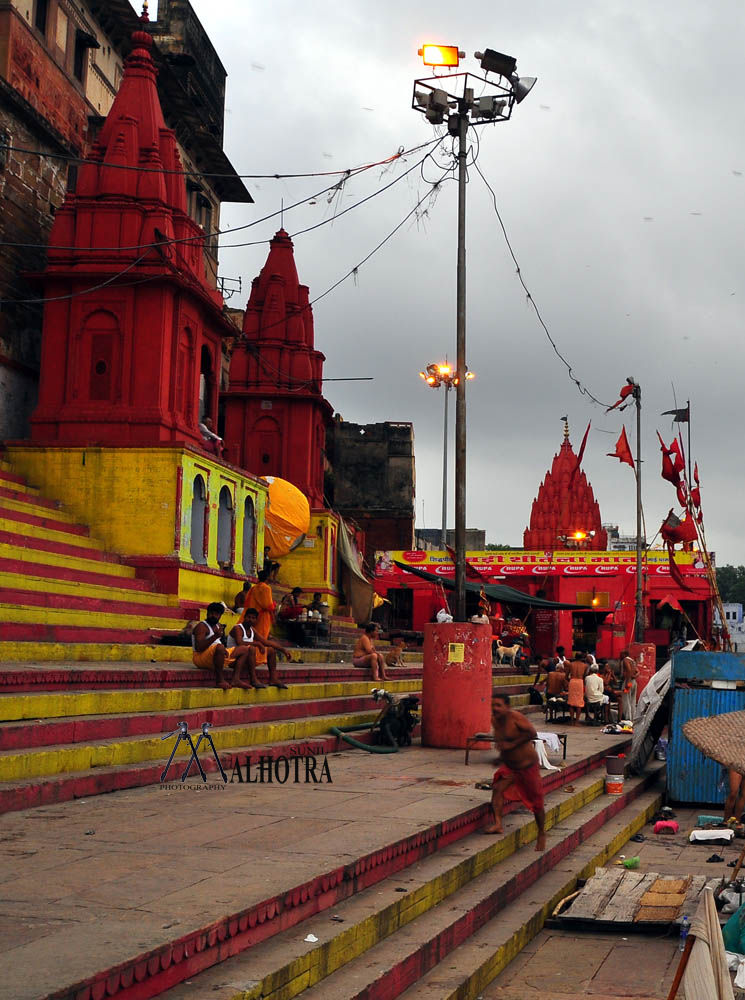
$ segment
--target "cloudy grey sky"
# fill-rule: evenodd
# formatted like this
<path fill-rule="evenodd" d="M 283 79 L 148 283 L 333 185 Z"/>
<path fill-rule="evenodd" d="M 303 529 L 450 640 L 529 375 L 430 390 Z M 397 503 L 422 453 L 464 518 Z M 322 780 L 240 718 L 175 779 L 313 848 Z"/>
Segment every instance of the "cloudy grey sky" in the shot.
<path fill-rule="evenodd" d="M 745 10 L 740 0 L 591 0 L 525 0 L 520 4 L 469 3 L 333 2 L 191 0 L 228 72 L 225 150 L 241 173 L 339 170 L 384 157 L 432 138 L 433 128 L 410 108 L 413 79 L 426 74 L 415 51 L 424 40 L 457 44 L 469 54 L 464 68 L 479 71 L 472 52 L 489 46 L 517 57 L 519 74 L 539 77 L 537 85 L 509 122 L 480 129 L 479 165 L 493 186 L 525 279 L 561 351 L 594 395 L 612 403 L 627 374 L 639 379 L 644 393 L 644 504 L 652 534 L 675 499 L 660 477 L 656 427 L 669 437 L 670 424 L 661 411 L 691 398 L 694 457 L 699 465 L 708 538 L 720 562 L 745 562 L 742 455 L 745 181 L 745 74 L 742 68 Z M 468 190 L 468 364 L 477 374 L 468 396 L 468 525 L 486 528 L 488 541 L 521 544 L 533 496 L 561 441 L 561 416 L 568 412 L 575 449 L 589 419 L 593 422 L 584 464 L 606 521 L 634 530 L 634 486 L 632 470 L 609 458 L 624 417 L 631 437 L 632 411 L 608 415 L 576 390 L 525 300 L 483 182 L 472 170 Z M 427 389 L 416 374 L 425 364 L 455 354 L 456 184 L 447 183 L 424 218 L 412 219 L 360 272 L 315 307 L 316 344 L 327 356 L 327 377 L 374 375 L 370 383 L 328 383 L 326 396 L 346 420 L 413 420 L 416 438 L 417 524 L 435 528 L 441 520 L 442 394 Z M 418 171 L 344 218 L 295 240 L 298 271 L 316 297 L 366 255 L 412 208 L 427 188 Z M 324 186 L 309 180 L 248 182 L 255 206 L 224 206 L 222 225 L 241 226 Z M 388 172 L 376 170 L 347 184 L 336 198 L 284 214 L 291 234 L 331 215 L 395 177 L 416 160 Z M 244 296 L 266 257 L 267 245 L 222 250 L 221 274 L 243 277 Z M 279 223 L 273 219 L 224 241 L 269 239 Z M 424 176 L 435 178 L 439 169 L 430 163 Z"/>

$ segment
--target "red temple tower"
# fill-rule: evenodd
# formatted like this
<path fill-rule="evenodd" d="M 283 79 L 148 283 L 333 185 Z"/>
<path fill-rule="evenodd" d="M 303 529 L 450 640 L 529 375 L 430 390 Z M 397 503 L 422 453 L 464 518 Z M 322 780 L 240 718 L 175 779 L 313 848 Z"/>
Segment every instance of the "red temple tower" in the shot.
<path fill-rule="evenodd" d="M 591 486 L 582 470 L 577 471 L 577 458 L 569 440 L 569 428 L 565 421 L 564 438 L 559 453 L 555 455 L 550 471 L 546 475 L 533 502 L 529 526 L 524 533 L 524 549 L 549 551 L 571 547 L 573 537 L 578 548 L 602 551 L 607 549 L 607 532 L 602 528 L 600 511 Z"/>
<path fill-rule="evenodd" d="M 322 395 L 322 370 L 324 355 L 315 349 L 313 319 L 308 287 L 300 284 L 295 264 L 292 240 L 281 228 L 272 240 L 267 260 L 258 277 L 254 279 L 244 318 L 243 337 L 235 343 L 231 360 L 229 388 L 223 395 L 225 402 L 225 438 L 228 458 L 235 464 L 261 476 L 277 476 L 292 482 L 306 495 L 314 508 L 324 508 L 323 487 L 325 432 L 334 410 Z"/>
<path fill-rule="evenodd" d="M 139 30 L 132 34 L 133 50 L 127 59 L 122 84 L 89 159 L 80 167 L 75 191 L 68 195 L 51 231 L 47 268 L 44 273 L 45 310 L 39 403 L 32 419 L 32 437 L 36 442 L 95 445 L 148 445 L 160 442 L 203 444 L 197 425 L 202 414 L 216 418 L 222 338 L 236 333 L 222 314 L 223 298 L 208 281 L 203 250 L 205 233 L 187 214 L 186 187 L 174 132 L 166 127 L 157 93 L 150 34 Z"/>

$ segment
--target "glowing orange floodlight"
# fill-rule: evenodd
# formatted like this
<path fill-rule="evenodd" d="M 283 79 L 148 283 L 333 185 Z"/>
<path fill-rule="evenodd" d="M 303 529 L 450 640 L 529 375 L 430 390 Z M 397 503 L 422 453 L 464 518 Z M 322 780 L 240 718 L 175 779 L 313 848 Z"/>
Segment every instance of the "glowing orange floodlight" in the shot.
<path fill-rule="evenodd" d="M 577 530 L 579 531 L 575 531 L 572 537 L 577 540 L 582 540 L 586 538 L 587 536 L 585 532 L 581 531 Z"/>
<path fill-rule="evenodd" d="M 475 373 L 474 373 L 470 371 L 466 371 L 465 376 L 466 380 L 471 380 L 475 378 Z"/>
<path fill-rule="evenodd" d="M 428 376 L 426 380 L 428 384 L 432 385 L 435 384 L 436 380 L 434 376 Z"/>
<path fill-rule="evenodd" d="M 464 57 L 465 53 L 460 51 L 457 46 L 445 46 L 430 44 L 425 44 L 418 50 L 418 54 L 422 57 L 424 65 L 435 67 L 458 67 L 460 58 Z"/>
<path fill-rule="evenodd" d="M 438 366 L 438 370 L 441 375 L 446 375 L 450 373 L 451 369 L 449 365 L 444 364 Z"/>

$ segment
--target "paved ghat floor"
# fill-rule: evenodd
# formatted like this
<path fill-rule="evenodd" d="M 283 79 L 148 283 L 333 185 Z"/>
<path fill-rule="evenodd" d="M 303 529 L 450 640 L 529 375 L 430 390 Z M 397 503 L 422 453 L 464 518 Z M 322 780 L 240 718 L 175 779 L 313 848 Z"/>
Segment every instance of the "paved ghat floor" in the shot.
<path fill-rule="evenodd" d="M 218 791 L 183 791 L 152 786 L 5 815 L 0 834 L 0 976 L 2 996 L 14 1000 L 39 996 L 152 948 L 191 929 L 258 902 L 317 875 L 488 800 L 488 793 L 474 789 L 474 782 L 491 777 L 495 752 L 473 751 L 469 768 L 463 765 L 463 752 L 414 747 L 392 755 L 376 756 L 358 750 L 328 757 L 332 784 L 230 784 Z M 593 729 L 557 730 L 570 732 L 567 765 L 605 748 L 616 740 Z"/>

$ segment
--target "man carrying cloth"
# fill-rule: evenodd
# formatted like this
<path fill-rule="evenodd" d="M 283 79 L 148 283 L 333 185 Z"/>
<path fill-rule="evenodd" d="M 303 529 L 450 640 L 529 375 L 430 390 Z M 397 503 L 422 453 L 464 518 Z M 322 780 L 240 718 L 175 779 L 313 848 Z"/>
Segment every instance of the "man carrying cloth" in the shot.
<path fill-rule="evenodd" d="M 528 719 L 519 712 L 509 709 L 509 696 L 495 691 L 492 695 L 492 720 L 495 742 L 500 752 L 501 765 L 494 774 L 491 806 L 495 821 L 482 832 L 489 834 L 499 834 L 503 833 L 502 816 L 505 801 L 520 801 L 533 812 L 537 826 L 536 851 L 544 851 L 546 847 L 544 798 L 538 758 L 533 742 L 537 737 L 536 731 Z"/>

